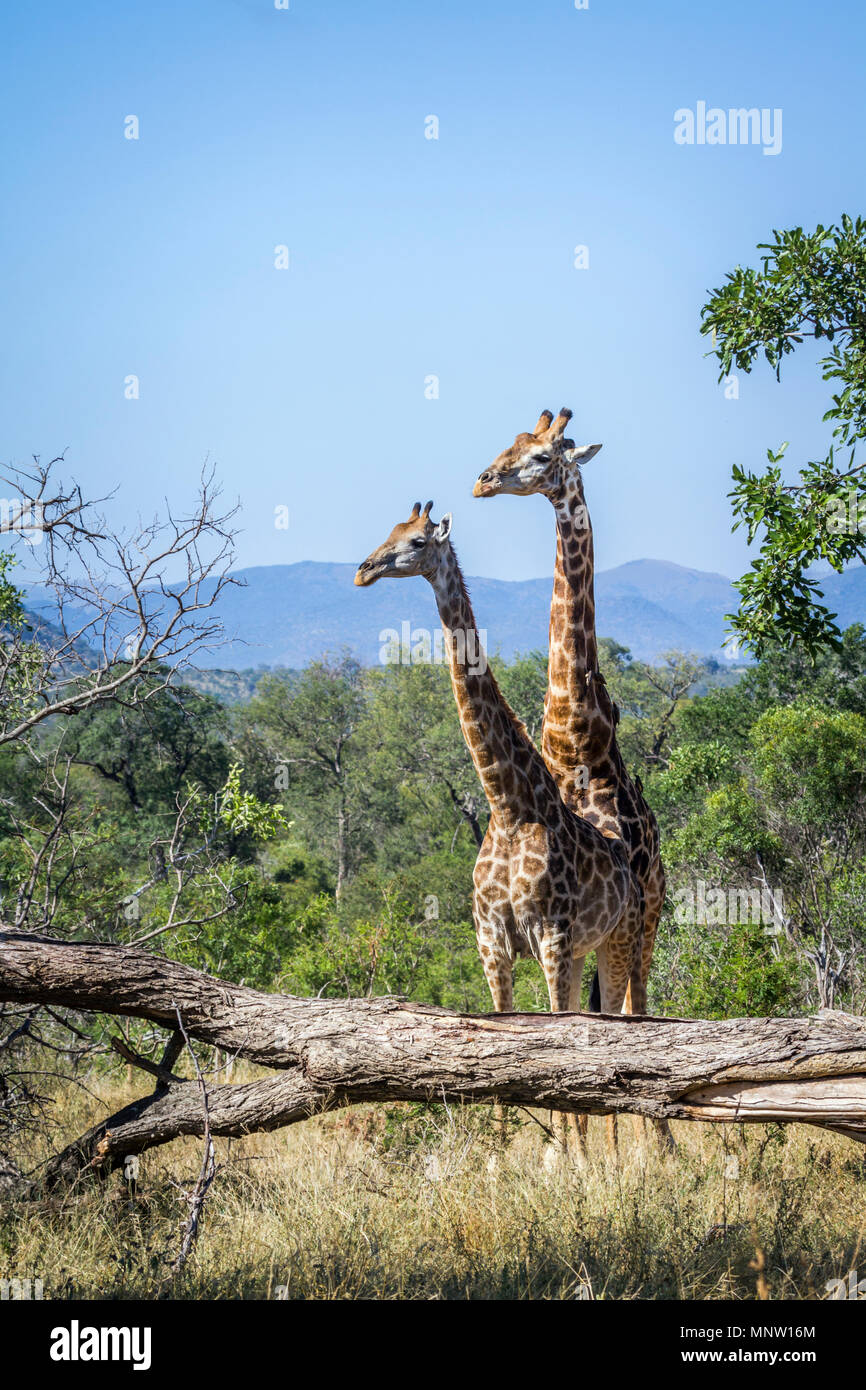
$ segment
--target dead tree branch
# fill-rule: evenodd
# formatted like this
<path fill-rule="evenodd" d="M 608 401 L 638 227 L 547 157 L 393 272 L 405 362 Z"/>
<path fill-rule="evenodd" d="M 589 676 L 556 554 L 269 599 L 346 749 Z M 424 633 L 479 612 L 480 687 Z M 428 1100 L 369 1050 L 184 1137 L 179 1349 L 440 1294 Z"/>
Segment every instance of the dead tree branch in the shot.
<path fill-rule="evenodd" d="M 691 1020 L 572 1014 L 464 1015 L 390 998 L 349 1000 L 309 999 L 265 993 L 214 978 L 185 965 L 120 946 L 72 943 L 0 929 L 0 1000 L 146 1018 L 177 1034 L 178 1011 L 188 1036 L 278 1071 L 279 1075 L 250 1083 L 208 1088 L 208 1123 L 212 1136 L 235 1136 L 282 1127 L 339 1105 L 373 1101 L 498 1102 L 582 1113 L 634 1112 L 654 1119 L 809 1123 L 833 1129 L 866 1143 L 866 1020 L 828 1010 L 810 1018 Z M 198 1082 L 175 1080 L 170 1071 L 180 1049 L 175 1041 L 159 1070 L 159 1088 L 88 1131 L 37 1175 L 42 1184 L 66 1180 L 87 1168 L 106 1172 L 124 1157 L 184 1135 L 204 1136 L 206 1128 Z"/>
<path fill-rule="evenodd" d="M 192 1250 L 197 1238 L 207 1196 L 217 1174 L 216 1158 L 211 1128 L 208 1090 L 197 1058 L 185 1030 L 179 1009 L 177 1011 L 178 1030 L 192 1058 L 201 1101 L 204 1147 L 198 1176 L 192 1191 L 183 1193 L 189 1209 L 179 1250 L 171 1265 L 171 1273 L 175 1276 L 181 1272 Z"/>
<path fill-rule="evenodd" d="M 0 745 L 20 741 L 54 716 L 75 714 L 123 696 L 141 704 L 170 682 L 173 670 L 223 639 L 217 610 L 220 593 L 233 580 L 229 572 L 233 555 L 235 507 L 221 512 L 213 469 L 203 469 L 196 499 L 187 513 L 177 516 L 166 502 L 164 517 L 138 523 L 128 531 L 112 530 L 98 508 L 109 499 L 85 500 L 78 485 L 57 479 L 62 456 L 43 466 L 35 459 L 33 470 L 11 469 L 0 475 L 0 483 L 15 495 L 0 504 L 0 532 L 26 552 L 27 612 L 5 623 L 0 651 Z M 143 685 L 142 677 L 161 677 Z"/>

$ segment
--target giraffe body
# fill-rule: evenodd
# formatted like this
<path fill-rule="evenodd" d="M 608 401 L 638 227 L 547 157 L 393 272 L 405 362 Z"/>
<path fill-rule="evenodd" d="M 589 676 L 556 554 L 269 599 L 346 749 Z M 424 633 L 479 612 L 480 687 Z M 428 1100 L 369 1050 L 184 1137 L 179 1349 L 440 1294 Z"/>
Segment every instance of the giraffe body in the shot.
<path fill-rule="evenodd" d="M 469 665 L 464 653 L 479 651 L 477 630 L 466 586 L 450 541 L 450 516 L 435 525 L 417 503 L 408 521 L 395 527 L 388 539 L 361 564 L 354 582 L 363 587 L 381 578 L 423 575 L 433 587 L 442 623 L 461 728 L 490 806 L 490 821 L 474 872 L 473 912 L 480 955 L 496 1011 L 512 1008 L 512 974 L 515 958 L 531 955 L 542 964 L 553 1013 L 579 1006 L 579 980 L 585 954 L 596 949 L 604 1009 L 616 1013 L 639 969 L 642 928 L 642 902 L 623 845 L 574 813 L 564 802 L 552 774 L 502 694 L 486 662 Z"/>

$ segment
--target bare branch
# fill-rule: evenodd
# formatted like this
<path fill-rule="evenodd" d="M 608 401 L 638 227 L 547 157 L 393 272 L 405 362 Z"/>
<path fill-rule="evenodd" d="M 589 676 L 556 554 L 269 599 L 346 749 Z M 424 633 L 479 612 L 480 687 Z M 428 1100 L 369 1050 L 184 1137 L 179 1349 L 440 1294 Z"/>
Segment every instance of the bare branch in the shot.
<path fill-rule="evenodd" d="M 222 627 L 214 608 L 224 588 L 231 582 L 236 507 L 221 512 L 213 469 L 203 469 L 196 501 L 187 515 L 176 515 L 166 503 L 164 518 L 140 523 L 129 532 L 112 530 L 76 484 L 55 483 L 53 475 L 62 457 L 30 474 L 20 469 L 8 471 L 0 481 L 18 493 L 19 501 L 0 508 L 0 532 L 30 542 L 28 571 L 35 570 L 40 581 L 27 598 L 35 623 L 7 625 L 0 655 L 0 745 L 19 740 L 56 715 L 71 715 L 124 695 L 149 700 L 172 679 L 172 670 L 222 641 Z M 143 690 L 137 687 L 144 675 L 162 677 Z M 28 531 L 22 524 L 29 516 L 39 523 Z"/>

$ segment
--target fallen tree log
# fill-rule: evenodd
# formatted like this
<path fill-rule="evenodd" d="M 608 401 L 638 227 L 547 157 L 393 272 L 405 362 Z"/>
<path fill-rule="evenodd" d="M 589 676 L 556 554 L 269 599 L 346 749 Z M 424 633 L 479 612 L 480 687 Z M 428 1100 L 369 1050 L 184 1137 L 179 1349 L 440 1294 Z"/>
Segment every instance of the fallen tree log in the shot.
<path fill-rule="evenodd" d="M 462 1015 L 393 998 L 351 1000 L 311 999 L 259 992 L 160 957 L 115 945 L 74 943 L 0 929 L 0 1000 L 143 1018 L 175 1031 L 179 1015 L 189 1036 L 279 1072 L 260 1081 L 208 1087 L 209 1126 L 213 1135 L 237 1135 L 280 1127 L 342 1105 L 373 1101 L 486 1101 L 595 1114 L 630 1112 L 654 1119 L 803 1122 L 820 1125 L 866 1143 L 866 1019 L 829 1011 L 807 1018 L 696 1020 L 576 1014 Z M 198 1086 L 151 1066 L 161 1077 L 156 1090 L 93 1128 L 50 1163 L 39 1181 L 63 1181 L 86 1166 L 107 1171 L 124 1157 L 187 1134 L 203 1134 L 204 1119 Z"/>

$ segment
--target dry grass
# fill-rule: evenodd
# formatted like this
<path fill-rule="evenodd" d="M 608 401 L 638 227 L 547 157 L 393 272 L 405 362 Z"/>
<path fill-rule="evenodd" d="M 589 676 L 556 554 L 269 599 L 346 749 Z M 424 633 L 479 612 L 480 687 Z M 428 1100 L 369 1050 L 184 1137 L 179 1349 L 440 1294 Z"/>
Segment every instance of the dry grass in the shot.
<path fill-rule="evenodd" d="M 602 1122 L 592 1125 L 592 1163 L 585 1173 L 567 1163 L 545 1167 L 545 1135 L 526 1119 L 504 1149 L 498 1143 L 487 1110 L 378 1106 L 343 1111 L 277 1133 L 216 1143 L 222 1168 L 208 1201 L 200 1242 L 181 1277 L 168 1280 L 166 1259 L 176 1254 L 185 1209 L 174 1183 L 190 1187 L 200 1159 L 200 1144 L 182 1140 L 142 1158 L 138 1193 L 131 1198 L 120 1176 L 0 1212 L 0 1275 L 42 1277 L 47 1297 L 257 1299 L 277 1297 L 328 1299 L 755 1299 L 762 1257 L 770 1299 L 824 1298 L 826 1282 L 866 1263 L 866 1155 L 857 1145 L 813 1129 L 675 1125 L 680 1154 L 672 1160 L 636 1145 L 628 1119 L 621 1124 L 621 1162 L 614 1168 L 604 1160 Z M 47 1141 L 56 1147 L 134 1095 L 104 1083 L 87 1093 L 64 1087 Z M 28 1167 L 41 1157 L 30 1149 Z"/>

